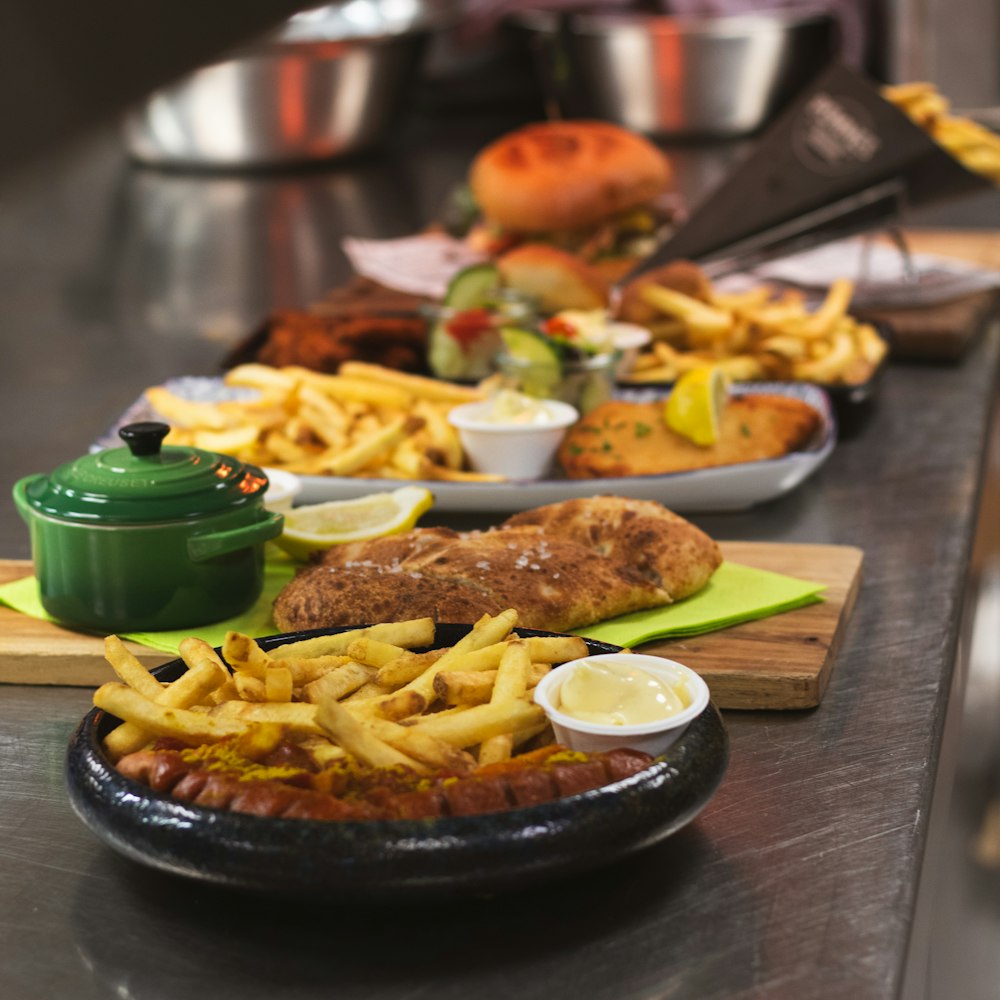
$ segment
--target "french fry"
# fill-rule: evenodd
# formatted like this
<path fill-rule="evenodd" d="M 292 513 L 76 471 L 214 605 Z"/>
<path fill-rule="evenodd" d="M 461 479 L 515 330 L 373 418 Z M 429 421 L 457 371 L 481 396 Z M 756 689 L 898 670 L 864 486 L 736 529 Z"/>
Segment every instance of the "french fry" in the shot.
<path fill-rule="evenodd" d="M 358 662 L 372 667 L 379 668 L 403 655 L 406 651 L 403 647 L 369 637 L 363 637 L 351 643 L 347 649 L 347 655 Z"/>
<path fill-rule="evenodd" d="M 392 623 L 379 623 L 365 628 L 353 629 L 275 646 L 268 654 L 274 660 L 282 660 L 294 657 L 309 657 L 344 654 L 353 641 L 363 638 L 374 638 L 406 649 L 433 645 L 435 628 L 433 619 L 428 617 Z"/>
<path fill-rule="evenodd" d="M 388 451 L 423 424 L 419 417 L 400 417 L 384 427 L 367 435 L 354 444 L 330 459 L 327 465 L 327 470 L 331 475 L 346 476 L 357 472 Z"/>
<path fill-rule="evenodd" d="M 184 398 L 162 386 L 149 387 L 145 396 L 154 410 L 172 425 L 168 442 L 209 448 L 260 465 L 282 468 L 305 475 L 323 475 L 407 478 L 442 478 L 446 473 L 424 468 L 424 462 L 457 475 L 464 473 L 465 456 L 456 432 L 447 421 L 447 411 L 456 404 L 484 398 L 483 391 L 359 362 L 342 365 L 339 374 L 327 374 L 296 366 L 273 368 L 259 364 L 239 365 L 225 375 L 226 385 L 255 390 L 258 396 L 212 403 Z"/>
<path fill-rule="evenodd" d="M 528 673 L 531 662 L 526 643 L 519 640 L 509 643 L 504 653 L 499 666 L 490 701 L 491 705 L 510 703 L 516 703 L 525 696 L 528 684 Z M 510 758 L 513 747 L 513 730 L 487 737 L 480 746 L 478 761 L 480 765 L 496 763 Z"/>
<path fill-rule="evenodd" d="M 813 371 L 830 377 L 834 384 L 859 384 L 870 377 L 887 352 L 885 342 L 871 326 L 861 334 L 862 325 L 847 313 L 854 287 L 849 279 L 833 281 L 821 303 L 812 310 L 801 289 L 777 291 L 766 284 L 735 293 L 722 293 L 710 288 L 711 305 L 655 285 L 642 286 L 643 297 L 684 329 L 682 334 L 666 341 L 654 340 L 640 356 L 627 380 L 637 384 L 675 381 L 694 368 L 706 365 L 716 365 L 732 382 L 772 378 L 820 381 Z M 841 334 L 848 331 L 853 345 L 849 358 Z M 836 346 L 836 351 L 827 363 L 819 363 Z"/>
<path fill-rule="evenodd" d="M 466 748 L 479 744 L 493 736 L 524 730 L 544 722 L 545 716 L 542 708 L 524 700 L 474 706 L 454 713 L 445 714 L 441 712 L 423 716 L 413 721 L 414 726 L 456 747 Z"/>
<path fill-rule="evenodd" d="M 289 370 L 256 363 L 245 363 L 233 367 L 226 372 L 223 379 L 226 385 L 254 388 L 279 395 L 286 395 L 294 389 L 296 382 L 294 374 Z"/>
<path fill-rule="evenodd" d="M 451 665 L 463 655 L 499 642 L 509 634 L 517 622 L 517 612 L 511 608 L 494 616 L 484 615 L 473 626 L 471 630 L 452 646 L 450 650 L 446 653 L 420 675 L 399 689 L 400 692 L 412 691 L 418 693 L 428 704 L 432 702 L 435 694 L 433 682 L 437 673 Z"/>
<path fill-rule="evenodd" d="M 247 673 L 237 672 L 234 676 L 235 690 L 238 698 L 250 702 L 263 702 L 268 700 L 264 681 L 260 678 Z"/>
<path fill-rule="evenodd" d="M 192 669 L 203 660 L 208 660 L 215 664 L 222 672 L 223 680 L 228 676 L 228 671 L 223 661 L 213 647 L 202 639 L 195 637 L 187 637 L 179 643 L 178 652 L 188 668 Z"/>
<path fill-rule="evenodd" d="M 723 335 L 730 329 L 731 319 L 728 313 L 675 290 L 654 284 L 648 284 L 642 288 L 641 296 L 647 304 L 683 321 L 692 333 L 710 338 Z"/>
<path fill-rule="evenodd" d="M 795 329 L 796 334 L 807 339 L 815 339 L 829 335 L 846 313 L 854 291 L 854 282 L 844 278 L 838 278 L 831 285 L 823 302 L 817 311 L 799 323 Z"/>
<path fill-rule="evenodd" d="M 793 371 L 798 378 L 820 382 L 834 382 L 855 354 L 853 339 L 848 332 L 842 330 L 835 334 L 829 349 L 825 355 L 816 359 L 796 362 L 793 367 Z"/>
<path fill-rule="evenodd" d="M 192 666 L 173 683 L 160 689 L 155 699 L 156 703 L 165 707 L 186 709 L 203 701 L 229 677 L 228 673 L 222 665 L 212 658 L 204 658 Z M 104 745 L 114 760 L 143 747 L 151 737 L 151 732 L 132 722 L 126 722 L 108 734 Z"/>
<path fill-rule="evenodd" d="M 426 766 L 382 740 L 367 726 L 356 718 L 335 700 L 325 700 L 315 707 L 315 717 L 320 729 L 350 754 L 372 767 L 408 767 L 419 772 L 426 772 Z"/>
<path fill-rule="evenodd" d="M 455 706 L 484 704 L 490 701 L 497 670 L 469 671 L 444 670 L 434 677 L 434 688 L 436 696 L 446 705 Z"/>
<path fill-rule="evenodd" d="M 757 357 L 749 355 L 740 355 L 732 357 L 722 358 L 716 364 L 724 372 L 731 381 L 746 381 L 763 378 L 765 372 L 764 367 Z"/>
<path fill-rule="evenodd" d="M 436 695 L 447 705 L 467 705 L 484 704 L 490 701 L 497 674 L 497 670 L 467 671 L 446 670 L 436 675 L 434 683 Z M 527 688 L 533 688 L 551 668 L 550 663 L 532 662 L 527 673 Z"/>
<path fill-rule="evenodd" d="M 340 367 L 339 371 L 342 376 L 365 378 L 405 388 L 415 397 L 455 404 L 475 401 L 481 398 L 481 393 L 474 389 L 435 379 L 403 372 L 358 361 L 346 361 Z"/>
<path fill-rule="evenodd" d="M 405 719 L 423 712 L 431 699 L 418 691 L 403 687 L 393 693 L 370 698 L 356 700 L 349 703 L 351 711 L 359 717 L 379 717 L 391 720 Z"/>
<path fill-rule="evenodd" d="M 232 418 L 220 407 L 214 404 L 183 399 L 161 386 L 147 388 L 145 395 L 146 399 L 156 412 L 167 419 L 171 424 L 178 425 L 182 428 L 199 428 L 220 431 L 232 426 Z"/>
<path fill-rule="evenodd" d="M 384 696 L 392 693 L 392 689 L 379 684 L 374 680 L 370 680 L 342 700 L 346 702 L 351 702 L 371 699 Z"/>
<path fill-rule="evenodd" d="M 327 673 L 337 669 L 351 662 L 351 657 L 344 655 L 324 655 L 313 657 L 292 657 L 279 660 L 272 658 L 271 665 L 278 664 L 288 668 L 292 676 L 294 687 L 302 687 L 321 677 Z"/>
<path fill-rule="evenodd" d="M 303 697 L 306 701 L 316 704 L 324 700 L 340 700 L 358 690 L 370 681 L 374 672 L 368 667 L 354 661 L 347 661 L 344 665 L 331 669 L 305 685 L 302 690 Z"/>
<path fill-rule="evenodd" d="M 416 678 L 448 651 L 448 647 L 421 653 L 405 652 L 395 659 L 388 662 L 379 668 L 376 675 L 376 682 L 380 685 L 391 689 L 400 687 Z"/>
<path fill-rule="evenodd" d="M 779 355 L 787 360 L 804 360 L 808 354 L 806 342 L 802 338 L 789 334 L 776 334 L 759 341 L 759 349 L 765 352 Z"/>
<path fill-rule="evenodd" d="M 195 430 L 192 444 L 201 449 L 226 454 L 235 454 L 243 452 L 253 447 L 260 434 L 260 426 L 253 424 L 245 424 L 241 426 L 217 431 L 207 430 Z M 168 434 L 167 442 L 172 443 Z"/>
<path fill-rule="evenodd" d="M 272 664 L 272 658 L 259 647 L 255 640 L 245 634 L 230 630 L 225 636 L 222 648 L 222 654 L 234 671 L 245 673 L 251 676 L 263 681 L 266 669 Z"/>
<path fill-rule="evenodd" d="M 972 119 L 951 113 L 950 103 L 931 82 L 917 81 L 908 83 L 883 87 L 882 95 L 908 116 L 969 170 L 979 173 L 996 183 L 1000 183 L 1000 136 Z"/>
<path fill-rule="evenodd" d="M 104 646 L 106 659 L 123 682 L 148 698 L 156 699 L 162 691 L 162 685 L 151 675 L 146 667 L 129 651 L 120 638 L 114 635 L 110 635 L 105 638 Z"/>
<path fill-rule="evenodd" d="M 212 708 L 207 718 L 227 724 L 242 723 L 243 730 L 251 723 L 273 723 L 285 726 L 290 734 L 304 735 L 315 734 L 321 731 L 316 721 L 316 705 L 302 702 L 276 703 L 266 702 L 227 701 Z"/>
<path fill-rule="evenodd" d="M 165 706 L 143 696 L 140 692 L 125 684 L 110 682 L 99 687 L 94 693 L 93 700 L 95 706 L 154 735 L 172 737 L 193 746 L 217 741 L 243 732 L 246 728 L 245 720 L 239 719 L 221 718 L 208 714 L 196 713 L 188 709 Z"/>
<path fill-rule="evenodd" d="M 445 414 L 439 406 L 428 400 L 418 400 L 414 407 L 414 413 L 425 421 L 424 429 L 429 443 L 428 454 L 435 454 L 440 456 L 438 463 L 451 469 L 458 470 L 462 468 L 464 461 L 464 452 L 456 430 L 448 422 Z"/>
<path fill-rule="evenodd" d="M 302 369 L 301 377 L 308 387 L 325 395 L 331 400 L 348 401 L 392 409 L 405 410 L 413 406 L 413 394 L 402 387 L 393 385 L 387 382 L 371 378 L 353 378 L 342 375 L 326 375 Z"/>
<path fill-rule="evenodd" d="M 264 679 L 265 697 L 268 702 L 291 702 L 293 695 L 293 683 L 291 670 L 284 666 L 273 666 L 266 669 Z"/>
<path fill-rule="evenodd" d="M 365 722 L 376 736 L 405 755 L 430 767 L 461 773 L 471 770 L 476 764 L 475 758 L 470 754 L 447 743 L 440 739 L 413 726 L 403 726 L 385 719 L 375 718 Z"/>

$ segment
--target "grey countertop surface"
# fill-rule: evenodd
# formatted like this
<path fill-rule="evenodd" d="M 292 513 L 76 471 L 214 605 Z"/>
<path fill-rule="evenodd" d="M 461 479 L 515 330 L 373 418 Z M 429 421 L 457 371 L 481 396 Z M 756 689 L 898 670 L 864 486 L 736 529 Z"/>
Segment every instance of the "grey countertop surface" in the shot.
<path fill-rule="evenodd" d="M 935 793 L 948 789 L 952 690 L 960 687 L 963 608 L 998 357 L 997 331 L 987 330 L 958 364 L 890 364 L 870 412 L 817 474 L 789 496 L 745 513 L 693 517 L 716 538 L 848 544 L 865 550 L 863 586 L 823 703 L 812 711 L 725 713 L 731 737 L 731 763 L 719 792 L 692 826 L 636 857 L 569 880 L 487 900 L 370 909 L 257 897 L 149 871 L 113 853 L 69 809 L 62 773 L 66 742 L 91 699 L 88 689 L 5 686 L 0 691 L 0 991 L 11 998 L 314 998 L 653 998 L 882 998 L 902 995 L 911 942 L 919 930 L 918 891 L 933 872 Z M 432 220 L 478 144 L 499 127 L 482 122 L 414 133 L 400 151 L 330 168 L 247 177 L 192 175 L 136 169 L 124 159 L 114 133 L 99 134 L 0 188 L 0 541 L 4 557 L 27 558 L 28 536 L 9 499 L 15 479 L 79 456 L 147 386 L 175 374 L 214 374 L 225 352 L 272 308 L 301 306 L 345 278 L 340 235 L 404 235 Z M 697 193 L 717 180 L 731 152 L 686 148 L 675 154 L 684 186 Z M 1000 228 L 1000 200 L 988 197 L 931 220 Z"/>

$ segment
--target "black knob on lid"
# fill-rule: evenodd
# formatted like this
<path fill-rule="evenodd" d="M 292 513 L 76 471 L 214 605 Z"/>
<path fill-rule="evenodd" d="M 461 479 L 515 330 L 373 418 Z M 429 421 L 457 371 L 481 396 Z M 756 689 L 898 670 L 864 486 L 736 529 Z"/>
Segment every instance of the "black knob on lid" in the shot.
<path fill-rule="evenodd" d="M 133 456 L 139 457 L 159 454 L 163 441 L 169 432 L 169 425 L 161 422 L 151 421 L 141 421 L 126 425 L 119 429 L 119 435 L 129 448 Z"/>

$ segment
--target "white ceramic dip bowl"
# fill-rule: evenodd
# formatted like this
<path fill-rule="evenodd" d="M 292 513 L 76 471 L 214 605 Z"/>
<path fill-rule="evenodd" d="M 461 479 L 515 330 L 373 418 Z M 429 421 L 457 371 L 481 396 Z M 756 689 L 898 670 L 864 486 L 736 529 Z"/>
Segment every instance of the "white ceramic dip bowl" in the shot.
<path fill-rule="evenodd" d="M 551 467 L 555 454 L 567 430 L 580 416 L 572 405 L 556 400 L 532 400 L 531 405 L 541 411 L 540 418 L 531 421 L 498 416 L 494 399 L 459 405 L 449 412 L 448 421 L 457 429 L 460 441 L 475 471 L 502 476 L 514 480 L 541 479 Z"/>
<path fill-rule="evenodd" d="M 544 710 L 552 725 L 556 741 L 574 750 L 586 752 L 601 752 L 623 747 L 640 750 L 655 756 L 664 752 L 705 709 L 709 703 L 709 690 L 707 684 L 694 670 L 678 662 L 655 656 L 622 652 L 589 656 L 565 663 L 546 674 L 535 688 L 534 700 Z M 634 667 L 651 675 L 675 690 L 685 704 L 683 710 L 655 721 L 632 724 L 600 724 L 574 717 L 563 711 L 560 696 L 562 685 L 583 664 L 618 664 Z"/>

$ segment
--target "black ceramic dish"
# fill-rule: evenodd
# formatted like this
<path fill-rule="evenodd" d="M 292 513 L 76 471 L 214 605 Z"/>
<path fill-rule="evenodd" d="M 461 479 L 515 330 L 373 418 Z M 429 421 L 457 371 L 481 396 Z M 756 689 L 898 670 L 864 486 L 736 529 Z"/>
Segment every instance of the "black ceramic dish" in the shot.
<path fill-rule="evenodd" d="M 99 710 L 90 711 L 74 734 L 67 753 L 66 774 L 71 804 L 85 824 L 116 851 L 146 865 L 195 879 L 256 890 L 343 899 L 385 900 L 486 895 L 609 863 L 667 837 L 691 821 L 708 802 L 721 781 L 728 758 L 728 737 L 718 712 L 710 704 L 663 757 L 642 773 L 603 788 L 538 806 L 496 814 L 411 821 L 333 822 L 265 818 L 194 806 L 157 793 L 119 774 L 101 748 L 101 740 L 118 721 Z M 441 624 L 437 628 L 436 645 L 452 645 L 470 626 Z M 260 640 L 263 649 L 340 629 L 283 634 Z M 173 680 L 185 670 L 179 659 L 154 671 L 161 680 Z M 587 640 L 592 653 L 614 652 L 618 647 Z M 552 634 L 519 628 L 521 635 Z"/>

